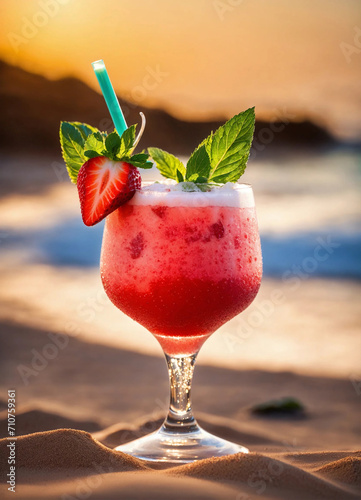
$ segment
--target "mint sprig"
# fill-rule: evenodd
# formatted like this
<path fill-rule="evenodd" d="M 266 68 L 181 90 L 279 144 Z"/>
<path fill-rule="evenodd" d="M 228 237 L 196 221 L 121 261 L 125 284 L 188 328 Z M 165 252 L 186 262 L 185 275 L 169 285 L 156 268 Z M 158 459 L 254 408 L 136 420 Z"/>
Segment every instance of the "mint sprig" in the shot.
<path fill-rule="evenodd" d="M 158 148 L 148 148 L 149 153 L 163 176 L 180 182 L 184 181 L 209 184 L 217 183 L 236 182 L 244 172 L 248 159 L 254 132 L 255 118 L 254 106 L 235 116 L 208 136 L 195 150 L 190 157 L 185 167 L 179 159 L 169 153 Z"/>
<path fill-rule="evenodd" d="M 78 122 L 61 122 L 60 131 L 60 138 L 62 153 L 71 181 L 76 184 L 79 171 L 82 165 L 91 158 L 99 156 L 105 156 L 114 161 L 123 161 L 131 164 L 139 168 L 152 168 L 152 162 L 148 161 L 149 155 L 144 152 L 133 155 L 136 130 L 136 125 L 129 126 L 120 137 L 116 130 L 109 134 L 100 131 L 94 127 Z"/>

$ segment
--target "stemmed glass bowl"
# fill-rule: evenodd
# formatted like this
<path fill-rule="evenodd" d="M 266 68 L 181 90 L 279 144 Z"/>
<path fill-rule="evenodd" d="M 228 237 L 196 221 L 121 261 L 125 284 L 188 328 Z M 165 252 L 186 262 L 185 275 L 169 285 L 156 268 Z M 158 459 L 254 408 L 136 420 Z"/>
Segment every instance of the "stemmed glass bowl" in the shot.
<path fill-rule="evenodd" d="M 119 309 L 149 330 L 159 342 L 165 354 L 170 380 L 170 402 L 168 414 L 159 430 L 136 440 L 122 445 L 116 449 L 144 460 L 174 463 L 185 463 L 200 459 L 248 451 L 245 447 L 219 438 L 201 429 L 193 415 L 191 403 L 191 384 L 196 357 L 202 345 L 211 334 L 250 305 L 259 290 L 262 273 L 262 258 L 253 193 L 250 185 L 236 183 L 218 187 L 199 186 L 199 191 L 183 191 L 180 186 L 166 183 L 145 183 L 130 201 L 109 215 L 106 220 L 101 255 L 101 275 L 104 288 L 109 298 Z"/>

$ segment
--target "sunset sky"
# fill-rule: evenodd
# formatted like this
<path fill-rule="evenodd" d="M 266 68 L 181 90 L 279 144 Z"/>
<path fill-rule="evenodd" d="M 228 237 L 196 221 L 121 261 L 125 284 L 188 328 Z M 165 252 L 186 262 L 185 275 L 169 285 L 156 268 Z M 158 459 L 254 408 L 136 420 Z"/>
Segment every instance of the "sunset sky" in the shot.
<path fill-rule="evenodd" d="M 338 136 L 352 139 L 361 137 L 361 6 L 358 0 L 186 0 L 179 1 L 159 0 L 15 0 L 2 0 L 0 6 L 2 29 L 0 37 L 0 57 L 10 63 L 51 78 L 71 75 L 82 79 L 94 88 L 98 88 L 90 63 L 103 58 L 116 91 L 125 98 L 147 106 L 160 106 L 182 118 L 194 119 L 227 117 L 254 104 L 260 118 L 290 117 L 311 118 L 318 123 L 325 124 Z"/>

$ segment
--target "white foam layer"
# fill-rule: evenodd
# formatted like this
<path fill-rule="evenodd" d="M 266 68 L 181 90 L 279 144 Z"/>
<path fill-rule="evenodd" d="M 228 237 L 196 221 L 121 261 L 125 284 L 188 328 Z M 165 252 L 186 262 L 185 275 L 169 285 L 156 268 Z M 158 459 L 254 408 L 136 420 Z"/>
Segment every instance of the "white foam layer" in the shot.
<path fill-rule="evenodd" d="M 251 186 L 246 184 L 228 183 L 220 187 L 213 188 L 212 190 L 207 192 L 197 191 L 188 192 L 182 190 L 182 184 L 178 184 L 166 181 L 161 183 L 145 183 L 140 191 L 137 191 L 133 197 L 128 203 L 131 205 L 141 205 L 145 206 L 164 205 L 171 207 L 180 206 L 203 207 L 208 206 L 222 206 L 244 208 L 251 208 L 255 206 L 253 192 Z"/>

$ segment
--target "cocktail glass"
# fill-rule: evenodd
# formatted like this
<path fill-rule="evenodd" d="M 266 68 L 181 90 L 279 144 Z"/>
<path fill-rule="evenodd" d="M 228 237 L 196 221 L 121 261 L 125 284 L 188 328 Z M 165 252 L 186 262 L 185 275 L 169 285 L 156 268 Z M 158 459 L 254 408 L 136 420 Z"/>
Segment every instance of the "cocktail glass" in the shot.
<path fill-rule="evenodd" d="M 248 451 L 245 447 L 219 438 L 201 429 L 193 415 L 191 403 L 191 384 L 196 357 L 204 341 L 222 325 L 243 311 L 254 299 L 259 289 L 262 272 L 262 257 L 252 187 L 245 184 L 235 184 L 214 188 L 209 191 L 192 192 L 180 191 L 166 183 L 144 184 L 129 202 L 110 214 L 106 219 L 101 256 L 101 275 L 104 288 L 109 298 L 119 309 L 149 330 L 159 342 L 165 354 L 170 380 L 170 402 L 169 411 L 161 428 L 155 432 L 115 448 L 143 460 L 173 463 L 183 463 L 205 458 Z"/>

